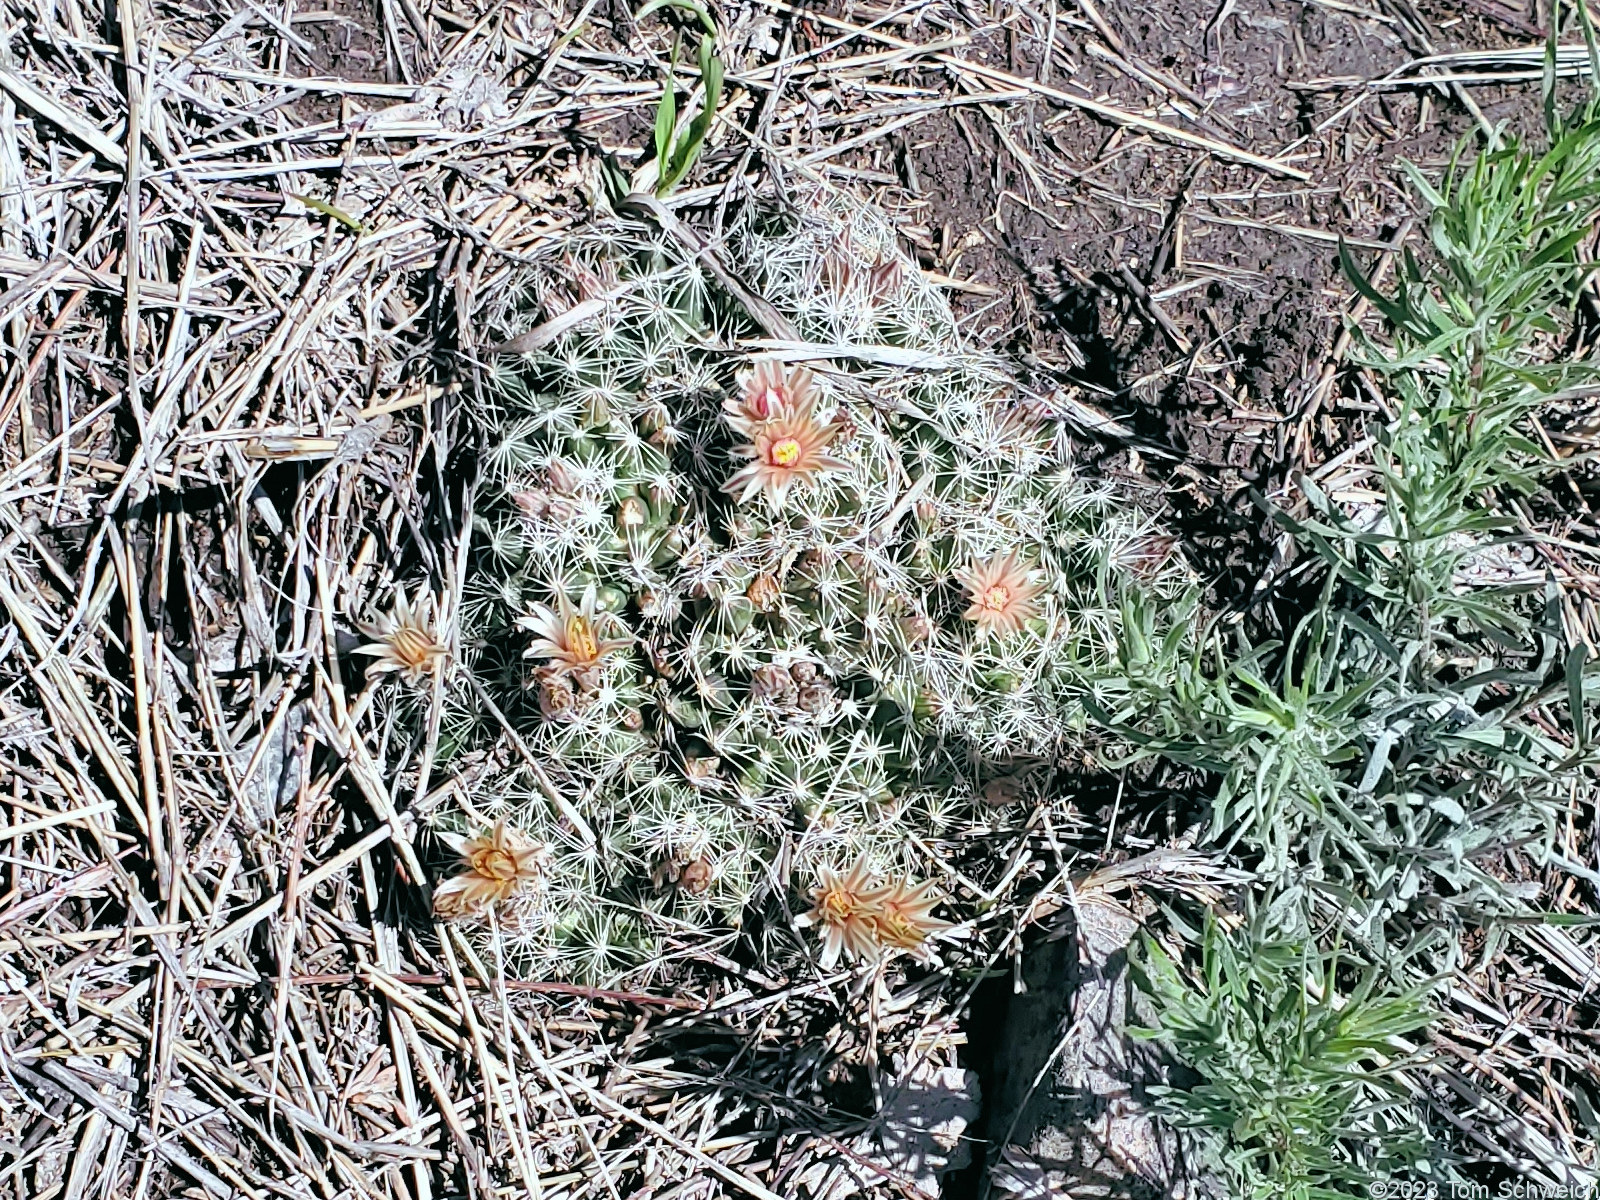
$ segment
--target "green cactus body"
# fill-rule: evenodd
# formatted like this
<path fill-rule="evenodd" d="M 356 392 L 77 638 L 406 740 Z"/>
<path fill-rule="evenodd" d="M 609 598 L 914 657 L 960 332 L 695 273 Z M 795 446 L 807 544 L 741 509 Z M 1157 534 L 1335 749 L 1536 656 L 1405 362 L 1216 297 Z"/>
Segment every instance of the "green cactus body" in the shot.
<path fill-rule="evenodd" d="M 734 226 L 723 249 L 739 272 L 826 353 L 786 363 L 748 347 L 761 331 L 701 267 L 646 227 L 609 217 L 574 235 L 533 295 L 506 305 L 497 330 L 510 337 L 587 296 L 561 291 L 575 276 L 612 297 L 598 316 L 498 372 L 485 403 L 487 498 L 484 543 L 462 614 L 467 662 L 595 834 L 592 846 L 531 787 L 474 799 L 475 813 L 443 813 L 446 825 L 502 817 L 552 849 L 547 884 L 503 923 L 519 970 L 594 977 L 613 974 L 713 927 L 736 925 L 754 898 L 787 882 L 804 891 L 816 865 L 867 856 L 887 870 L 906 868 L 909 840 L 949 837 L 990 762 L 1056 755 L 1082 725 L 1076 700 L 1089 678 L 1112 663 L 1118 551 L 1148 533 L 1148 518 L 1072 468 L 1061 430 L 1022 401 L 999 360 L 967 349 L 947 303 L 898 250 L 886 220 L 871 210 L 814 194 L 799 215 L 752 207 Z M 461 696 L 460 726 L 483 720 Z"/>

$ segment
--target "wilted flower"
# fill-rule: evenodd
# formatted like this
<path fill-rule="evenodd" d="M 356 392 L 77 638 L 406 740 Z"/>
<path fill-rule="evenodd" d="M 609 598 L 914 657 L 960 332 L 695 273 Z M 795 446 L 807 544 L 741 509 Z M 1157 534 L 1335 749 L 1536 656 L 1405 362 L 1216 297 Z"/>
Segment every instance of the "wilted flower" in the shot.
<path fill-rule="evenodd" d="M 837 698 L 837 690 L 831 682 L 824 678 L 817 678 L 801 682 L 795 701 L 796 707 L 802 712 L 812 716 L 819 716 L 829 711 Z"/>
<path fill-rule="evenodd" d="M 795 681 L 789 670 L 778 664 L 766 664 L 755 669 L 752 673 L 749 691 L 753 700 L 771 700 L 778 703 L 792 701 L 796 693 Z"/>
<path fill-rule="evenodd" d="M 511 492 L 511 497 L 521 512 L 534 520 L 547 519 L 559 522 L 569 520 L 577 511 L 573 497 L 577 490 L 577 482 L 571 471 L 561 459 L 552 459 L 545 469 L 545 484 L 531 486 Z"/>
<path fill-rule="evenodd" d="M 737 397 L 729 397 L 725 404 L 725 412 L 730 428 L 749 437 L 758 426 L 785 413 L 811 409 L 816 401 L 811 370 L 801 367 L 786 374 L 781 362 L 769 360 L 759 363 L 738 377 L 740 391 Z"/>
<path fill-rule="evenodd" d="M 684 762 L 684 775 L 690 783 L 698 787 L 710 786 L 716 783 L 721 766 L 721 759 L 715 756 L 687 757 Z"/>
<path fill-rule="evenodd" d="M 686 894 L 697 895 L 704 893 L 714 880 L 715 870 L 711 863 L 703 856 L 687 860 L 679 854 L 669 854 L 660 859 L 652 870 L 652 882 L 658 891 L 674 885 Z"/>
<path fill-rule="evenodd" d="M 821 472 L 845 468 L 845 462 L 824 453 L 838 432 L 836 423 L 819 421 L 815 415 L 813 402 L 808 399 L 805 403 L 780 409 L 772 418 L 749 428 L 750 444 L 736 448 L 736 453 L 752 460 L 723 485 L 723 490 L 736 495 L 740 503 L 748 502 L 756 493 L 764 493 L 773 511 L 782 509 L 789 487 L 808 481 Z"/>
<path fill-rule="evenodd" d="M 357 648 L 356 653 L 374 656 L 377 660 L 371 667 L 372 673 L 397 672 L 408 682 L 417 683 L 432 673 L 447 658 L 448 650 L 440 641 L 434 629 L 434 597 L 419 590 L 415 606 L 408 600 L 403 590 L 397 591 L 393 612 L 371 623 L 357 623 L 358 630 L 375 641 Z"/>
<path fill-rule="evenodd" d="M 712 864 L 705 857 L 699 857 L 684 865 L 677 882 L 681 890 L 691 895 L 703 894 L 712 884 L 715 874 Z"/>
<path fill-rule="evenodd" d="M 562 458 L 552 458 L 545 468 L 548 487 L 555 493 L 566 496 L 574 495 L 578 488 L 578 481 L 572 470 Z"/>
<path fill-rule="evenodd" d="M 890 298 L 899 291 L 903 283 L 904 273 L 901 260 L 897 257 L 889 256 L 881 256 L 868 273 L 868 293 L 873 302 L 882 302 Z"/>
<path fill-rule="evenodd" d="M 853 239 L 847 226 L 835 237 L 823 255 L 820 264 L 821 281 L 834 292 L 841 293 L 849 289 L 855 278 Z"/>
<path fill-rule="evenodd" d="M 843 876 L 827 866 L 818 869 L 819 886 L 812 890 L 813 909 L 796 920 L 799 925 L 819 925 L 823 944 L 823 952 L 820 963 L 823 969 L 831 969 L 843 951 L 858 960 L 875 958 L 881 948 L 876 923 L 882 911 L 880 902 L 885 891 L 874 883 L 867 860 L 863 857 Z"/>
<path fill-rule="evenodd" d="M 683 864 L 680 858 L 673 854 L 665 854 L 657 860 L 651 870 L 651 880 L 653 886 L 658 892 L 677 883 L 681 875 Z"/>
<path fill-rule="evenodd" d="M 652 587 L 644 587 L 637 593 L 636 602 L 640 615 L 648 621 L 670 621 L 676 619 L 682 609 L 682 600 L 677 594 Z"/>
<path fill-rule="evenodd" d="M 538 690 L 538 703 L 541 714 L 548 719 L 566 716 L 575 712 L 578 705 L 578 697 L 571 679 L 557 667 L 547 666 L 534 672 L 534 680 Z"/>
<path fill-rule="evenodd" d="M 770 574 L 764 573 L 755 577 L 746 589 L 746 596 L 756 611 L 764 613 L 771 612 L 778 608 L 782 601 L 782 589 L 776 578 Z"/>
<path fill-rule="evenodd" d="M 674 679 L 678 673 L 678 668 L 669 649 L 657 640 L 647 640 L 642 644 L 652 672 L 664 679 Z"/>
<path fill-rule="evenodd" d="M 500 903 L 538 884 L 549 855 L 545 847 L 498 821 L 489 832 L 467 840 L 462 847 L 460 872 L 435 889 L 433 902 L 435 914 L 447 920 L 476 915 L 490 905 Z"/>
<path fill-rule="evenodd" d="M 804 714 L 814 717 L 823 715 L 832 708 L 837 697 L 837 689 L 823 674 L 815 663 L 802 661 L 792 665 L 788 671 L 792 688 L 781 697 L 781 702 Z"/>
<path fill-rule="evenodd" d="M 596 609 L 596 588 L 592 583 L 585 591 L 579 604 L 575 607 L 563 592 L 558 592 L 556 608 L 540 605 L 533 614 L 519 617 L 517 623 L 535 634 L 536 639 L 525 652 L 525 657 L 544 658 L 559 671 L 581 675 L 591 675 L 607 655 L 628 644 L 625 639 L 604 639 L 599 636 Z"/>
<path fill-rule="evenodd" d="M 858 280 L 864 282 L 867 299 L 876 304 L 888 300 L 899 290 L 903 281 L 903 269 L 898 255 L 878 249 L 874 255 L 870 266 L 862 270 L 863 253 L 859 256 L 848 229 L 834 240 L 822 257 L 821 266 L 822 281 L 837 294 L 846 293 L 856 286 Z"/>
<path fill-rule="evenodd" d="M 1048 432 L 1049 413 L 1041 404 L 1030 399 L 1019 399 L 996 412 L 995 434 L 998 442 L 1007 446 L 1035 442 Z"/>
<path fill-rule="evenodd" d="M 648 518 L 648 512 L 643 501 L 635 496 L 627 496 L 619 503 L 617 511 L 617 522 L 619 529 L 625 533 L 644 524 Z"/>
<path fill-rule="evenodd" d="M 1039 613 L 1036 598 L 1042 588 L 1029 580 L 1029 567 L 1011 551 L 973 565 L 956 576 L 968 592 L 971 603 L 964 616 L 978 625 L 981 631 L 1005 634 L 1020 631 L 1025 622 Z"/>

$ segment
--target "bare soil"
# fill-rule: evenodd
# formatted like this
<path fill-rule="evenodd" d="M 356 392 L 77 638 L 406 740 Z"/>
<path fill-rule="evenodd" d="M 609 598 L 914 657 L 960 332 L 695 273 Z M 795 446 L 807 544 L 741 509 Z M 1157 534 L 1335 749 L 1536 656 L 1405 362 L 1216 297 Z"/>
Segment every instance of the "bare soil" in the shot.
<path fill-rule="evenodd" d="M 1024 105 L 998 122 L 991 106 L 948 107 L 915 126 L 900 145 L 899 169 L 924 206 L 919 251 L 926 266 L 999 294 L 959 293 L 992 335 L 1089 387 L 1087 398 L 1131 427 L 1147 445 L 1144 454 L 1110 456 L 1107 470 L 1147 474 L 1167 486 L 1168 504 L 1221 603 L 1249 598 L 1276 545 L 1249 493 L 1270 493 L 1292 472 L 1336 453 L 1354 438 L 1365 408 L 1355 396 L 1309 414 L 1305 403 L 1341 326 L 1351 291 L 1338 266 L 1337 239 L 1345 238 L 1365 264 L 1418 211 L 1399 167 L 1404 160 L 1436 173 L 1479 121 L 1444 87 L 1386 92 L 1323 83 L 1381 78 L 1422 52 L 1491 48 L 1526 40 L 1524 19 L 1487 5 L 1365 6 L 1373 15 L 1297 0 L 1248 0 L 1248 6 L 1191 0 L 1151 4 L 1112 0 L 1098 11 L 1129 65 L 1184 89 L 1204 106 L 1109 65 L 1108 37 L 1071 4 L 1060 19 L 1077 25 L 1057 42 L 1047 75 L 1037 43 L 1011 32 L 989 35 L 974 58 L 1283 161 L 1308 174 L 1307 180 L 1281 178 L 1088 119 L 1059 104 Z M 1520 130 L 1537 119 L 1537 90 L 1495 87 L 1471 93 L 1485 121 Z"/>

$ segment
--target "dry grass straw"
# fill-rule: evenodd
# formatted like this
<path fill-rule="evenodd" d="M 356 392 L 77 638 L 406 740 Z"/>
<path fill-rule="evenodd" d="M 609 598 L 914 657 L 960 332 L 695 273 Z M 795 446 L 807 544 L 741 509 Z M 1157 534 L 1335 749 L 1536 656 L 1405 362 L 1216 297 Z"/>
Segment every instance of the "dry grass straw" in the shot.
<path fill-rule="evenodd" d="M 583 213 L 577 144 L 626 146 L 618 117 L 646 110 L 659 91 L 659 61 L 628 54 L 588 24 L 532 6 L 463 14 L 385 5 L 384 45 L 339 12 L 298 16 L 122 4 L 119 45 L 99 43 L 100 16 L 70 1 L 46 10 L 11 8 L 12 57 L 0 70 L 1 307 L 9 361 L 0 408 L 0 602 L 8 617 L 0 698 L 5 892 L 0 898 L 0 1196 L 238 1195 L 606 1195 L 703 1179 L 760 1198 L 807 1153 L 807 1130 L 849 1124 L 787 1099 L 783 1076 L 758 1095 L 759 1069 L 724 1087 L 649 1050 L 704 1025 L 747 1033 L 757 1059 L 771 1012 L 836 1011 L 847 979 L 806 981 L 754 996 L 730 961 L 700 993 L 659 997 L 555 985 L 509 984 L 418 914 L 419 857 L 410 815 L 474 779 L 433 770 L 434 745 L 400 746 L 377 687 L 346 677 L 352 626 L 386 605 L 397 577 L 425 574 L 438 595 L 459 596 L 472 492 L 453 477 L 462 430 L 450 386 L 477 351 L 473 310 Z M 340 36 L 390 75 L 422 86 L 323 77 Z M 913 993 L 877 1024 L 881 1038 L 916 1038 L 938 998 Z M 787 140 L 800 130 L 770 108 L 764 131 Z M 771 85 L 746 82 L 730 117 Z M 737 163 L 724 127 L 722 175 Z"/>
<path fill-rule="evenodd" d="M 7 4 L 8 49 L 0 65 L 0 321 L 6 364 L 0 397 L 0 957 L 0 1197 L 473 1196 L 775 1195 L 860 1124 L 809 1099 L 816 1077 L 898 1053 L 951 1058 L 963 988 L 915 984 L 887 997 L 844 976 L 770 982 L 708 952 L 699 990 L 667 996 L 504 981 L 425 914 L 415 813 L 498 769 L 493 761 L 434 768 L 435 740 L 405 744 L 378 687 L 348 676 L 354 623 L 387 608 L 396 582 L 426 577 L 437 595 L 459 598 L 473 503 L 453 389 L 481 351 L 471 314 L 584 213 L 585 145 L 630 155 L 659 90 L 666 40 L 595 25 L 595 5 L 553 14 L 532 3 L 452 8 L 383 0 L 381 23 L 346 12 L 120 1 L 110 18 L 73 0 L 49 5 Z M 733 38 L 775 32 L 777 60 L 730 73 L 728 107 L 690 200 L 724 205 L 743 194 L 754 151 L 857 186 L 890 184 L 887 135 L 939 107 L 976 105 L 1001 128 L 1022 96 L 1062 99 L 1054 85 L 962 59 L 974 31 L 937 5 L 816 22 L 797 51 L 795 11 L 774 2 L 742 13 Z M 1480 1136 L 1528 1151 L 1579 1137 L 1579 1116 L 1552 1063 L 1597 1060 L 1593 1042 L 1560 1038 L 1562 1018 L 1597 981 L 1592 937 L 1539 929 L 1516 942 L 1535 970 L 1494 972 L 1461 999 L 1462 1089 L 1522 1109 Z M 1015 956 L 1042 878 L 1065 890 L 1064 832 L 1010 816 L 996 825 L 992 966 Z M 1290 146 L 1264 154 L 1074 96 L 1071 105 L 1142 133 L 1294 178 Z M 942 91 L 904 73 L 933 62 L 956 82 Z M 804 98 L 831 86 L 849 99 L 830 113 Z M 914 1195 L 909 1181 L 881 1171 L 883 1195 Z"/>

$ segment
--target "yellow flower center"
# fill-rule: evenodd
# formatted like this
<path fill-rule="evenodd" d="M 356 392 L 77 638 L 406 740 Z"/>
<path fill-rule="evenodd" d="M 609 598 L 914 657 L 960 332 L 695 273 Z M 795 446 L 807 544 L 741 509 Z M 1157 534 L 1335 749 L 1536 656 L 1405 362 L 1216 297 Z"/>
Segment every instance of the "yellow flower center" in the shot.
<path fill-rule="evenodd" d="M 424 631 L 411 626 L 402 626 L 390 637 L 394 658 L 407 667 L 424 670 L 438 653 L 438 648 Z"/>
<path fill-rule="evenodd" d="M 909 949 L 919 946 L 924 942 L 926 935 L 924 930 L 897 911 L 892 908 L 877 917 L 876 927 L 880 940 L 887 945 Z"/>
<path fill-rule="evenodd" d="M 854 914 L 856 908 L 855 897 L 848 892 L 836 889 L 827 891 L 819 900 L 817 906 L 820 911 L 830 923 L 841 924 L 849 920 Z"/>
<path fill-rule="evenodd" d="M 1010 588 L 1000 584 L 991 586 L 983 591 L 978 598 L 978 605 L 990 612 L 1004 612 L 1012 602 L 1012 593 Z"/>
<path fill-rule="evenodd" d="M 599 658 L 599 648 L 598 641 L 589 620 L 581 616 L 575 616 L 567 621 L 565 630 L 569 654 L 575 661 L 592 662 Z"/>
<path fill-rule="evenodd" d="M 780 438 L 771 444 L 768 455 L 771 465 L 788 468 L 794 466 L 802 456 L 803 449 L 798 439 L 792 437 Z"/>
<path fill-rule="evenodd" d="M 478 849 L 471 855 L 471 865 L 474 872 L 488 880 L 503 881 L 514 879 L 517 874 L 517 864 L 514 856 L 500 847 L 489 845 Z"/>

